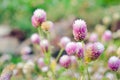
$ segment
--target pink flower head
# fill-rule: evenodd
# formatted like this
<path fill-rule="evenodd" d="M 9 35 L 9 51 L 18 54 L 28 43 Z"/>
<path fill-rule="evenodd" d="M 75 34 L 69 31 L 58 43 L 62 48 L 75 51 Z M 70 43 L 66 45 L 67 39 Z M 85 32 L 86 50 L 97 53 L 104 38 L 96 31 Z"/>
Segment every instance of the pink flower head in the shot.
<path fill-rule="evenodd" d="M 84 51 L 83 46 L 81 42 L 77 42 L 76 45 L 77 46 L 76 50 L 76 54 L 78 58 L 83 58 L 84 56 Z"/>
<path fill-rule="evenodd" d="M 40 23 L 44 22 L 46 19 L 46 12 L 44 10 L 40 9 L 37 9 L 35 10 L 33 15 L 35 16 L 36 21 L 38 21 Z"/>
<path fill-rule="evenodd" d="M 41 43 L 40 42 L 40 38 L 38 34 L 36 33 L 34 33 L 31 37 L 31 39 L 32 43 L 37 44 Z"/>
<path fill-rule="evenodd" d="M 79 40 L 84 40 L 87 34 L 87 26 L 85 21 L 80 19 L 76 20 L 75 21 L 73 24 L 73 33 L 74 39 L 78 41 Z"/>
<path fill-rule="evenodd" d="M 66 37 L 62 37 L 60 40 L 59 44 L 61 48 L 65 48 L 67 44 L 71 41 L 70 38 Z"/>
<path fill-rule="evenodd" d="M 44 10 L 40 9 L 36 9 L 34 12 L 33 16 L 32 17 L 32 25 L 36 28 L 40 25 L 42 25 L 40 24 L 46 20 L 46 12 Z"/>
<path fill-rule="evenodd" d="M 112 32 L 110 30 L 106 30 L 108 31 L 105 31 L 102 37 L 103 41 L 110 41 L 112 38 Z"/>
<path fill-rule="evenodd" d="M 90 43 L 91 42 L 95 42 L 98 41 L 98 35 L 96 33 L 92 33 L 89 38 Z"/>
<path fill-rule="evenodd" d="M 74 42 L 70 42 L 66 45 L 65 50 L 66 51 L 68 55 L 72 55 L 76 53 L 76 43 Z"/>
<path fill-rule="evenodd" d="M 111 70 L 116 71 L 119 69 L 120 65 L 119 58 L 115 56 L 114 56 L 110 57 L 110 59 L 108 61 L 108 65 Z"/>
<path fill-rule="evenodd" d="M 99 42 L 95 42 L 92 46 L 92 51 L 91 58 L 92 60 L 96 60 L 103 52 L 104 51 L 104 47 L 103 44 L 102 44 Z"/>
<path fill-rule="evenodd" d="M 60 62 L 59 60 L 61 66 L 66 67 L 64 68 L 68 68 L 70 66 L 71 62 L 70 56 L 66 55 L 64 55 L 60 58 Z"/>
<path fill-rule="evenodd" d="M 43 53 L 48 52 L 49 44 L 48 40 L 46 39 L 42 40 L 40 43 L 40 47 Z"/>

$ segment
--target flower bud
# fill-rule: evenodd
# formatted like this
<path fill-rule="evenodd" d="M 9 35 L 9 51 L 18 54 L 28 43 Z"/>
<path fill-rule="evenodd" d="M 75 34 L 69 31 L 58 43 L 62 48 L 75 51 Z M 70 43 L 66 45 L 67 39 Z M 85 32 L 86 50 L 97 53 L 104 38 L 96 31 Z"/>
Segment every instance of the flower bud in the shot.
<path fill-rule="evenodd" d="M 32 43 L 37 44 L 41 43 L 40 42 L 40 38 L 38 34 L 37 33 L 33 33 L 35 34 L 32 34 L 31 39 Z"/>
<path fill-rule="evenodd" d="M 61 48 L 65 48 L 67 44 L 71 41 L 70 38 L 66 37 L 62 37 L 60 40 L 59 44 Z"/>
<path fill-rule="evenodd" d="M 76 53 L 76 43 L 74 42 L 70 42 L 66 45 L 65 50 L 66 51 L 68 55 L 72 55 Z"/>
<path fill-rule="evenodd" d="M 50 31 L 53 27 L 53 22 L 49 21 L 45 21 L 47 22 L 43 22 L 41 25 L 41 28 L 46 31 Z"/>
<path fill-rule="evenodd" d="M 40 42 L 40 47 L 43 53 L 48 52 L 49 47 L 49 43 L 47 39 L 45 39 Z"/>
<path fill-rule="evenodd" d="M 84 40 L 87 34 L 87 26 L 85 21 L 80 19 L 79 20 L 75 20 L 75 22 L 73 24 L 73 34 L 74 38 L 76 41 L 83 40 Z"/>
<path fill-rule="evenodd" d="M 66 55 L 64 55 L 60 58 L 59 62 L 60 60 L 60 65 L 66 68 L 68 68 L 70 66 L 71 62 L 70 56 Z"/>
<path fill-rule="evenodd" d="M 120 65 L 120 61 L 118 57 L 114 56 L 110 57 L 110 59 L 108 61 L 108 66 L 111 70 L 116 71 L 119 69 Z"/>

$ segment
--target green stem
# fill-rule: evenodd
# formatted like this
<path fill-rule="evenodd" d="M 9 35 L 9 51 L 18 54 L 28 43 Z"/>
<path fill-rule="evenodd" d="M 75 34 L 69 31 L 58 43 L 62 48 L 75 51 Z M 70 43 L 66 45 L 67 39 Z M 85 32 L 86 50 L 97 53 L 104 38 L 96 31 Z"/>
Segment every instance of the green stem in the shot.
<path fill-rule="evenodd" d="M 57 58 L 56 59 L 56 63 L 60 57 L 61 56 L 64 49 L 62 48 L 58 54 Z"/>

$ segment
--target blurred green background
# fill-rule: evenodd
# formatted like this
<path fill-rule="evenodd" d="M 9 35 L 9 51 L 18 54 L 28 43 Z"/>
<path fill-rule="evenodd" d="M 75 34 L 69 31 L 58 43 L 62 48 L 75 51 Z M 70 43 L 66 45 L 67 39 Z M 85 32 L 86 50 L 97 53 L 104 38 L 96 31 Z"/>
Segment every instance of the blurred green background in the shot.
<path fill-rule="evenodd" d="M 47 13 L 47 19 L 52 21 L 55 22 L 56 22 L 62 19 L 66 19 L 68 17 L 72 15 L 76 17 L 77 18 L 82 18 L 86 20 L 89 26 L 95 26 L 93 25 L 99 23 L 99 22 L 103 16 L 107 15 L 111 15 L 112 13 L 116 11 L 120 11 L 120 0 L 0 0 L 0 24 L 6 24 L 12 26 L 14 28 L 18 28 L 24 31 L 25 31 L 27 36 L 28 36 L 36 30 L 32 27 L 31 22 L 31 17 L 33 13 L 33 12 L 36 8 L 40 8 L 44 9 Z"/>

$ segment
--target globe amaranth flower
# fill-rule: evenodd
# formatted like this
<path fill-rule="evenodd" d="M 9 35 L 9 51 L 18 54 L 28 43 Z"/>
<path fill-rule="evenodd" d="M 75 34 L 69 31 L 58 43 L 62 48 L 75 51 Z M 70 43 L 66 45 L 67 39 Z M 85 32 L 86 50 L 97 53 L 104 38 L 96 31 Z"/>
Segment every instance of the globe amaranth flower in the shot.
<path fill-rule="evenodd" d="M 77 47 L 75 42 L 70 42 L 66 45 L 65 50 L 66 51 L 68 55 L 72 55 L 76 53 L 76 47 Z"/>
<path fill-rule="evenodd" d="M 65 48 L 67 44 L 71 41 L 70 38 L 69 38 L 65 36 L 66 37 L 62 37 L 60 40 L 59 45 L 61 48 Z"/>
<path fill-rule="evenodd" d="M 94 42 L 96 43 L 91 43 L 87 45 L 86 44 L 86 48 L 85 59 L 86 63 L 92 61 L 96 60 L 103 52 L 104 51 L 104 47 L 103 44 L 102 44 L 99 42 Z"/>
<path fill-rule="evenodd" d="M 46 12 L 44 10 L 40 9 L 36 9 L 33 14 L 32 19 L 31 17 L 32 25 L 36 28 L 40 25 L 42 25 L 40 24 L 46 20 Z"/>
<path fill-rule="evenodd" d="M 102 40 L 105 41 L 110 41 L 112 38 L 112 32 L 110 30 L 106 30 L 108 31 L 105 31 L 102 37 Z"/>
<path fill-rule="evenodd" d="M 64 68 L 68 68 L 69 67 L 71 63 L 71 59 L 70 56 L 66 55 L 63 55 L 60 59 L 59 61 L 60 65 L 64 67 Z"/>
<path fill-rule="evenodd" d="M 31 39 L 32 43 L 37 44 L 41 43 L 40 42 L 40 38 L 38 34 L 37 33 L 33 33 L 35 34 L 32 34 Z"/>
<path fill-rule="evenodd" d="M 41 24 L 41 28 L 46 31 L 49 31 L 53 29 L 53 22 L 49 21 L 46 21 Z"/>
<path fill-rule="evenodd" d="M 83 58 L 84 56 L 84 51 L 83 44 L 81 42 L 77 42 L 76 45 L 77 46 L 76 50 L 76 54 L 78 58 Z"/>
<path fill-rule="evenodd" d="M 76 41 L 83 40 L 84 40 L 87 34 L 87 26 L 85 21 L 80 19 L 76 20 L 75 20 L 73 24 L 73 34 L 74 38 Z"/>
<path fill-rule="evenodd" d="M 108 66 L 111 70 L 116 71 L 119 69 L 120 65 L 120 61 L 118 57 L 114 56 L 110 57 L 110 59 L 108 61 Z"/>
<path fill-rule="evenodd" d="M 98 40 L 98 35 L 96 33 L 92 33 L 89 38 L 89 41 L 92 42 L 97 42 Z"/>
<path fill-rule="evenodd" d="M 40 47 L 43 53 L 44 53 L 48 52 L 49 48 L 49 43 L 47 39 L 45 39 L 40 42 Z"/>

